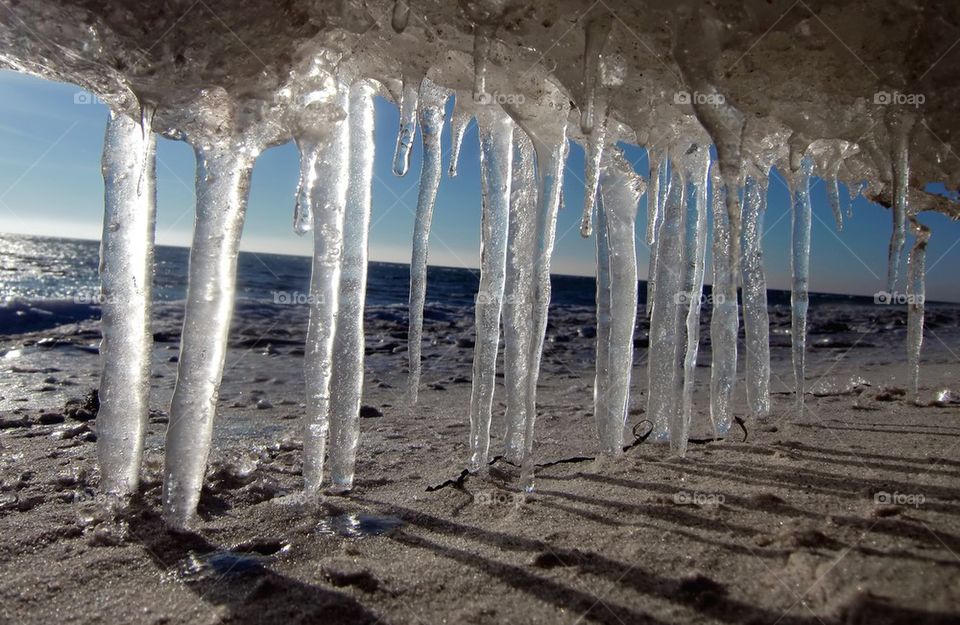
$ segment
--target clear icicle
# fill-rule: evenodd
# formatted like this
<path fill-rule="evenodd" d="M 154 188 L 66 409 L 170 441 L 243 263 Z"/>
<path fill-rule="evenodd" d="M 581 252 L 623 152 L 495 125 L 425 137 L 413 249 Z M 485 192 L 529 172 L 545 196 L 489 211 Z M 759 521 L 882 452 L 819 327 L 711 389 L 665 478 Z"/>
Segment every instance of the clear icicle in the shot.
<path fill-rule="evenodd" d="M 703 146 L 692 146 L 683 159 L 683 168 L 690 199 L 687 204 L 684 226 L 685 238 L 682 291 L 683 295 L 680 316 L 685 323 L 685 329 L 678 333 L 686 337 L 683 362 L 682 410 L 673 412 L 677 418 L 671 425 L 670 441 L 672 453 L 685 456 L 692 414 L 696 363 L 698 355 L 700 319 L 705 266 L 707 211 L 707 185 L 710 163 L 709 151 Z"/>
<path fill-rule="evenodd" d="M 839 165 L 839 161 L 837 165 L 837 170 L 833 170 L 826 180 L 828 196 L 837 227 L 838 232 L 843 230 L 843 215 L 840 196 L 838 175 Z"/>
<path fill-rule="evenodd" d="M 152 133 L 152 124 L 156 109 L 154 104 L 140 100 L 140 127 L 142 142 L 144 145 L 141 161 L 141 166 L 138 177 L 137 190 L 138 195 L 142 194 L 145 189 L 148 165 L 151 158 L 149 153 L 153 152 L 155 161 L 155 141 L 151 144 L 149 137 Z"/>
<path fill-rule="evenodd" d="M 428 79 L 424 79 L 421 85 L 419 114 L 423 147 L 423 160 L 414 228 L 410 276 L 408 347 L 409 364 L 408 399 L 413 406 L 417 403 L 420 378 L 424 303 L 426 298 L 428 246 L 431 225 L 442 170 L 441 153 L 441 138 L 444 121 L 446 101 L 449 97 L 449 92 L 441 88 Z"/>
<path fill-rule="evenodd" d="M 925 299 L 925 258 L 927 246 L 931 233 L 929 228 L 911 217 L 911 231 L 915 238 L 914 244 L 908 258 L 908 279 L 907 284 L 908 318 L 907 349 L 911 399 L 915 403 L 919 402 L 919 378 L 920 356 L 923 338 L 923 334 Z"/>
<path fill-rule="evenodd" d="M 674 419 L 674 411 L 681 411 L 680 393 L 682 386 L 682 375 L 681 371 L 683 352 L 680 348 L 680 342 L 678 321 L 681 317 L 680 296 L 683 284 L 680 269 L 683 262 L 684 233 L 683 228 L 686 194 L 685 185 L 678 167 L 671 167 L 671 180 L 657 237 L 658 247 L 655 275 L 656 287 L 650 323 L 648 358 L 648 417 L 654 425 L 653 440 L 665 443 L 670 437 L 670 425 Z"/>
<path fill-rule="evenodd" d="M 321 146 L 315 142 L 305 142 L 297 138 L 296 142 L 300 156 L 300 165 L 301 169 L 296 196 L 296 201 L 294 213 L 294 230 L 296 234 L 302 235 L 312 230 L 314 226 L 313 201 L 311 194 L 316 182 L 316 164 Z"/>
<path fill-rule="evenodd" d="M 102 163 L 105 193 L 105 210 L 100 265 L 102 291 L 101 346 L 102 370 L 99 389 L 100 408 L 97 417 L 97 452 L 101 476 L 100 489 L 107 497 L 123 501 L 137 491 L 145 429 L 148 420 L 152 339 L 150 324 L 155 218 L 155 135 L 123 114 L 111 112 L 107 124 Z"/>
<path fill-rule="evenodd" d="M 410 10 L 410 0 L 395 0 L 391 20 L 391 25 L 394 31 L 398 34 L 404 32 L 409 22 Z"/>
<path fill-rule="evenodd" d="M 237 261 L 251 174 L 257 152 L 248 145 L 238 145 L 237 139 L 203 144 L 195 148 L 197 164 L 197 214 L 189 264 L 189 276 L 177 379 L 172 400 L 165 447 L 164 518 L 171 526 L 186 527 L 194 520 L 210 448 L 216 401 L 222 376 L 235 293 Z"/>
<path fill-rule="evenodd" d="M 477 113 L 480 136 L 482 203 L 481 259 L 481 279 L 476 301 L 476 335 L 473 368 L 473 382 L 470 406 L 470 471 L 475 472 L 485 468 L 489 449 L 492 408 L 499 337 L 500 320 L 505 282 L 513 148 L 511 143 L 515 125 L 499 107 L 490 106 L 479 109 Z"/>
<path fill-rule="evenodd" d="M 896 289 L 901 254 L 905 243 L 909 180 L 909 150 L 910 134 L 914 121 L 913 117 L 907 114 L 894 116 L 888 125 L 891 135 L 891 158 L 893 182 L 893 204 L 892 208 L 893 226 L 889 247 L 887 291 L 892 294 Z"/>
<path fill-rule="evenodd" d="M 792 199 L 792 217 L 791 271 L 792 275 L 791 306 L 792 357 L 796 388 L 796 398 L 798 414 L 803 415 L 805 388 L 805 367 L 809 277 L 809 261 L 811 241 L 811 224 L 812 214 L 809 193 L 809 182 L 813 164 L 809 157 L 804 157 L 798 171 L 789 174 Z"/>
<path fill-rule="evenodd" d="M 532 306 L 533 279 L 531 261 L 535 253 L 537 226 L 537 190 L 534 147 L 526 133 L 514 131 L 514 142 L 517 148 L 513 164 L 509 226 L 507 266 L 503 312 L 504 344 L 504 375 L 506 410 L 505 418 L 504 453 L 508 461 L 517 464 L 522 463 L 527 415 L 527 389 L 530 367 L 530 346 L 532 330 L 529 317 Z"/>
<path fill-rule="evenodd" d="M 345 213 L 349 169 L 343 165 L 349 162 L 350 154 L 349 123 L 345 114 L 339 119 L 331 122 L 320 136 L 308 142 L 301 140 L 307 152 L 316 154 L 305 197 L 309 201 L 315 222 L 313 257 L 310 288 L 310 314 L 305 352 L 306 411 L 304 421 L 304 455 L 303 462 L 304 492 L 309 498 L 319 495 L 323 479 L 326 449 L 330 426 L 331 384 L 338 310 Z M 346 113 L 349 106 L 349 91 L 342 86 L 337 93 L 337 106 Z"/>
<path fill-rule="evenodd" d="M 635 231 L 638 205 L 645 185 L 618 148 L 608 148 L 603 164 L 601 188 L 603 220 L 597 222 L 605 232 L 597 232 L 598 274 L 598 339 L 597 384 L 595 388 L 595 408 L 601 452 L 618 456 L 622 454 L 633 363 L 633 337 L 637 314 L 638 290 Z M 606 362 L 600 363 L 601 352 Z M 608 379 L 601 385 L 601 377 Z M 606 345 L 600 345 L 601 336 Z"/>
<path fill-rule="evenodd" d="M 710 413 L 716 436 L 723 436 L 728 431 L 733 419 L 733 402 L 737 369 L 737 338 L 739 326 L 737 298 L 737 281 L 732 262 L 732 242 L 724 195 L 725 189 L 716 164 L 711 169 L 713 230 L 713 244 L 712 253 L 713 269 L 711 331 L 711 362 Z M 747 232 L 748 222 L 745 215 L 742 219 L 743 232 Z M 744 246 L 743 266 L 747 264 L 747 250 Z"/>
<path fill-rule="evenodd" d="M 598 127 L 594 128 L 586 138 L 586 179 L 584 187 L 584 204 L 580 230 L 581 236 L 586 237 L 592 236 L 593 228 L 592 222 L 599 182 L 601 161 L 606 140 L 606 121 L 601 121 Z"/>
<path fill-rule="evenodd" d="M 363 384 L 365 345 L 363 318 L 367 276 L 368 237 L 371 208 L 371 188 L 375 150 L 374 135 L 374 85 L 364 80 L 351 85 L 349 97 L 349 179 L 343 231 L 343 245 L 336 332 L 334 340 L 334 355 L 330 389 L 330 448 L 329 457 L 332 487 L 335 492 L 344 492 L 352 489 L 359 433 L 359 413 Z"/>
<path fill-rule="evenodd" d="M 419 100 L 419 84 L 405 76 L 403 79 L 400 109 L 400 122 L 393 162 L 393 173 L 398 176 L 405 176 L 409 168 L 410 156 L 416 132 Z"/>
<path fill-rule="evenodd" d="M 451 130 L 451 148 L 449 164 L 449 177 L 456 177 L 457 173 L 457 168 L 462 144 L 468 126 L 473 117 L 473 112 L 471 107 L 465 105 L 462 99 L 466 97 L 463 92 L 458 92 L 455 98 L 455 106 L 451 118 L 450 124 Z"/>
<path fill-rule="evenodd" d="M 602 53 L 610 34 L 612 23 L 612 14 L 608 11 L 604 11 L 601 15 L 591 18 L 587 23 L 585 29 L 585 44 L 583 60 L 584 107 L 580 120 L 581 131 L 586 135 L 592 134 L 598 117 L 596 109 L 597 92 L 599 87 L 601 58 Z"/>
<path fill-rule="evenodd" d="M 763 236 L 763 221 L 766 210 L 768 177 L 767 171 L 751 173 L 746 177 L 742 225 L 742 258 L 743 310 L 745 342 L 745 373 L 747 406 L 752 419 L 763 419 L 768 415 L 771 407 L 769 389 L 770 373 L 769 322 L 767 302 L 767 288 L 763 262 L 762 240 Z"/>
<path fill-rule="evenodd" d="M 662 219 L 664 204 L 669 191 L 670 181 L 668 174 L 668 162 L 665 154 L 661 157 L 659 151 L 647 150 L 650 157 L 650 186 L 647 192 L 648 219 L 647 228 L 647 242 L 650 249 L 648 268 L 646 303 L 645 307 L 647 316 L 651 316 L 655 301 L 658 252 L 659 248 L 659 239 L 657 235 Z"/>

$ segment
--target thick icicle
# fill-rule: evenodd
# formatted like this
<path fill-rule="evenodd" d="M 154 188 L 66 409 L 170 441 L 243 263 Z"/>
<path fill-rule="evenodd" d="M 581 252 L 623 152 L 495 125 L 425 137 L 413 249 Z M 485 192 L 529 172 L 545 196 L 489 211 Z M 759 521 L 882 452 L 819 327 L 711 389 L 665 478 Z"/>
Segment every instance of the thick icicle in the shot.
<path fill-rule="evenodd" d="M 259 150 L 236 138 L 215 142 L 203 142 L 195 147 L 197 164 L 197 214 L 189 265 L 189 277 L 177 379 L 172 400 L 165 448 L 164 517 L 168 524 L 180 527 L 188 526 L 195 516 L 209 453 L 217 396 L 222 376 L 235 293 L 236 267 L 252 168 Z"/>
<path fill-rule="evenodd" d="M 925 261 L 926 249 L 931 233 L 929 228 L 911 217 L 911 231 L 915 238 L 915 241 L 908 258 L 908 275 L 907 288 L 908 310 L 908 327 L 907 342 L 909 377 L 911 398 L 914 403 L 919 403 L 919 374 L 920 356 L 923 338 L 925 298 Z"/>
<path fill-rule="evenodd" d="M 400 108 L 400 121 L 393 162 L 393 173 L 398 176 L 405 176 L 409 168 L 409 162 L 416 131 L 419 100 L 419 93 L 420 85 L 405 75 L 403 81 Z"/>
<path fill-rule="evenodd" d="M 594 127 L 586 139 L 585 153 L 586 165 L 586 179 L 584 187 L 584 204 L 580 230 L 581 236 L 586 237 L 592 236 L 593 228 L 592 221 L 599 183 L 601 162 L 606 140 L 606 123 L 602 120 L 598 127 Z"/>
<path fill-rule="evenodd" d="M 618 148 L 608 146 L 603 165 L 601 187 L 603 220 L 598 222 L 605 232 L 597 234 L 598 266 L 598 337 L 597 384 L 595 388 L 595 412 L 601 451 L 607 454 L 619 455 L 623 452 L 624 430 L 629 400 L 630 383 L 633 365 L 633 338 L 637 312 L 637 270 L 635 228 L 638 204 L 645 185 Z M 606 384 L 600 384 L 601 376 L 607 377 Z M 601 335 L 606 345 L 600 345 Z M 606 361 L 601 364 L 601 354 Z M 609 326 L 601 331 L 603 325 Z"/>
<path fill-rule="evenodd" d="M 533 451 L 537 388 L 551 293 L 550 268 L 556 233 L 557 217 L 562 195 L 562 181 L 568 146 L 566 121 L 569 110 L 569 101 L 554 83 L 546 81 L 541 95 L 536 102 L 518 107 L 512 113 L 518 123 L 533 141 L 537 163 L 537 206 L 536 239 L 533 261 L 532 307 L 530 317 L 532 330 L 530 348 L 524 449 L 521 471 L 521 487 L 528 491 L 534 489 L 534 468 Z"/>
<path fill-rule="evenodd" d="M 330 433 L 331 443 L 329 455 L 332 488 L 336 493 L 352 489 L 359 433 L 359 413 L 363 384 L 365 345 L 363 320 L 367 275 L 368 236 L 371 208 L 371 188 L 375 150 L 374 135 L 374 85 L 364 80 L 351 85 L 349 97 L 349 179 L 343 231 L 343 242 L 337 323 L 333 349 L 334 356 L 330 387 Z"/>
<path fill-rule="evenodd" d="M 732 266 L 732 241 L 728 218 L 725 208 L 725 189 L 716 164 L 711 169 L 713 229 L 713 242 L 712 255 L 713 267 L 711 331 L 711 366 L 710 413 L 716 436 L 726 435 L 733 418 L 733 401 L 737 370 L 737 337 L 739 328 L 736 275 Z M 748 219 L 743 215 L 743 232 L 748 228 Z M 743 266 L 747 264 L 747 250 L 744 246 Z"/>
<path fill-rule="evenodd" d="M 313 209 L 313 200 L 311 194 L 316 182 L 316 164 L 319 154 L 320 145 L 315 142 L 305 141 L 298 138 L 296 142 L 300 156 L 300 165 L 301 169 L 296 196 L 296 201 L 294 213 L 294 230 L 296 234 L 301 235 L 312 230 L 314 218 Z"/>
<path fill-rule="evenodd" d="M 598 117 L 602 118 L 603 114 L 597 116 L 596 105 L 597 91 L 600 86 L 600 69 L 602 53 L 610 34 L 613 18 L 612 14 L 605 10 L 600 14 L 588 20 L 585 29 L 585 46 L 583 60 L 584 105 L 580 120 L 581 131 L 586 135 L 590 135 L 594 130 Z"/>
<path fill-rule="evenodd" d="M 452 177 L 456 177 L 460 152 L 465 133 L 470 122 L 473 118 L 473 113 L 472 108 L 466 105 L 462 100 L 467 96 L 462 92 L 458 92 L 455 97 L 455 104 L 450 123 L 451 129 L 451 147 L 448 176 Z"/>
<path fill-rule="evenodd" d="M 476 335 L 473 368 L 473 383 L 470 406 L 470 471 L 475 472 L 485 468 L 489 449 L 492 408 L 499 337 L 500 320 L 505 281 L 513 148 L 511 143 L 515 125 L 498 106 L 487 106 L 478 110 L 477 114 L 480 136 L 481 177 L 482 191 L 481 278 L 476 301 Z"/>
<path fill-rule="evenodd" d="M 687 204 L 684 225 L 685 232 L 682 289 L 683 296 L 680 311 L 681 321 L 685 321 L 685 328 L 677 332 L 686 338 L 683 360 L 682 409 L 674 412 L 675 420 L 671 423 L 670 442 L 672 453 L 681 456 L 685 455 L 691 420 L 696 363 L 698 356 L 700 317 L 705 266 L 707 211 L 707 185 L 710 163 L 709 151 L 706 147 L 693 145 L 681 161 L 690 199 Z"/>
<path fill-rule="evenodd" d="M 791 270 L 792 274 L 791 307 L 792 357 L 796 386 L 796 398 L 798 414 L 803 415 L 805 388 L 805 368 L 809 275 L 809 261 L 811 241 L 811 224 L 812 214 L 809 193 L 809 181 L 813 165 L 810 157 L 803 157 L 799 170 L 789 175 L 792 198 L 792 218 Z"/>
<path fill-rule="evenodd" d="M 892 208 L 893 226 L 889 247 L 887 289 L 890 294 L 896 290 L 901 255 L 905 243 L 909 179 L 909 152 L 910 134 L 915 119 L 910 114 L 899 114 L 891 118 L 888 125 L 891 135 L 891 158 L 893 182 L 893 204 Z"/>
<path fill-rule="evenodd" d="M 97 417 L 97 452 L 101 476 L 100 489 L 105 495 L 122 501 L 137 491 L 145 429 L 148 420 L 152 339 L 150 327 L 155 217 L 155 156 L 156 138 L 149 126 L 142 126 L 123 114 L 111 112 L 107 124 L 102 163 L 105 193 L 105 207 L 100 265 L 102 290 L 101 345 L 102 370 L 99 391 L 100 407 Z"/>
<path fill-rule="evenodd" d="M 394 31 L 398 34 L 404 32 L 409 22 L 410 10 L 410 0 L 395 0 L 391 18 L 391 25 Z"/>
<path fill-rule="evenodd" d="M 310 183 L 305 191 L 315 221 L 313 257 L 310 290 L 310 315 L 305 352 L 306 411 L 304 421 L 304 455 L 303 462 L 304 492 L 309 498 L 319 495 L 323 479 L 325 455 L 330 426 L 331 382 L 338 311 L 345 210 L 349 170 L 344 165 L 350 158 L 350 135 L 346 112 L 349 106 L 349 90 L 344 86 L 338 90 L 336 104 L 344 114 L 323 128 L 322 133 L 308 141 L 301 139 L 308 153 L 314 153 L 313 169 L 308 176 Z"/>
<path fill-rule="evenodd" d="M 514 131 L 514 142 L 517 148 L 513 165 L 509 222 L 507 268 L 503 311 L 504 345 L 504 377 L 506 410 L 505 419 L 504 454 L 508 461 L 517 464 L 522 463 L 527 415 L 527 388 L 530 369 L 530 346 L 532 330 L 529 317 L 532 304 L 533 281 L 531 260 L 535 255 L 537 211 L 537 190 L 534 147 L 526 133 Z"/>
<path fill-rule="evenodd" d="M 410 270 L 408 349 L 409 362 L 408 397 L 411 404 L 417 404 L 421 369 L 421 359 L 423 316 L 427 279 L 428 244 L 431 225 L 441 174 L 441 138 L 445 113 L 445 106 L 450 93 L 428 79 L 424 79 L 421 85 L 420 94 L 421 105 L 419 111 L 423 150 L 423 159 L 413 237 L 413 246 Z"/>
<path fill-rule="evenodd" d="M 683 225 L 686 200 L 686 188 L 678 167 L 671 167 L 671 181 L 657 235 L 658 247 L 655 275 L 656 285 L 655 300 L 651 314 L 648 356 L 648 417 L 654 425 L 653 439 L 662 443 L 670 438 L 670 426 L 674 419 L 674 413 L 682 410 L 681 402 L 682 376 L 681 371 L 683 352 L 680 348 L 680 338 L 678 331 L 682 325 L 680 296 L 683 287 L 681 268 L 683 261 L 684 235 Z"/>
<path fill-rule="evenodd" d="M 744 192 L 744 202 L 742 222 L 742 261 L 743 309 L 745 344 L 745 372 L 747 405 L 751 418 L 762 419 L 768 415 L 771 407 L 769 389 L 770 371 L 769 324 L 766 281 L 763 263 L 762 239 L 763 235 L 763 221 L 766 210 L 768 177 L 766 171 L 758 171 L 747 174 Z"/>

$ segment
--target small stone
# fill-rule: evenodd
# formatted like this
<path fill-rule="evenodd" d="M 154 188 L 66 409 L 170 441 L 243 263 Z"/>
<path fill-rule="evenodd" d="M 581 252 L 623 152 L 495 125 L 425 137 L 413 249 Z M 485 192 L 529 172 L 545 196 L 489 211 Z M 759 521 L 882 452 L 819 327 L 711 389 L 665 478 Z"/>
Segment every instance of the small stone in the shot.
<path fill-rule="evenodd" d="M 39 418 L 39 422 L 44 425 L 50 425 L 62 423 L 66 420 L 63 414 L 49 412 L 47 413 L 42 413 Z"/>
<path fill-rule="evenodd" d="M 256 407 L 258 410 L 273 409 L 273 404 L 265 398 L 259 398 L 256 403 Z"/>
<path fill-rule="evenodd" d="M 373 406 L 367 405 L 361 405 L 359 413 L 360 418 L 375 418 L 384 417 L 383 412 L 379 409 Z"/>

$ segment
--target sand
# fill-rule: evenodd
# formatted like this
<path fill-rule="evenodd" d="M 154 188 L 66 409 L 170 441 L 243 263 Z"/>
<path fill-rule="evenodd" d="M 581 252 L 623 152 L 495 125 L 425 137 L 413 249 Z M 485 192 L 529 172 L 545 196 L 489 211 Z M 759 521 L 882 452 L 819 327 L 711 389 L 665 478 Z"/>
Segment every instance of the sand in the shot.
<path fill-rule="evenodd" d="M 467 456 L 470 347 L 469 320 L 432 321 L 421 405 L 411 412 L 400 402 L 406 353 L 395 321 L 372 321 L 363 427 L 355 490 L 348 496 L 330 496 L 317 506 L 297 504 L 295 494 L 302 483 L 298 423 L 302 382 L 296 335 L 285 344 L 274 331 L 269 341 L 244 340 L 243 327 L 235 328 L 220 406 L 221 416 L 195 534 L 169 534 L 159 520 L 164 412 L 175 373 L 176 337 L 157 343 L 154 405 L 141 497 L 118 521 L 103 513 L 96 494 L 95 420 L 67 399 L 80 399 L 97 384 L 97 355 L 76 347 L 96 343 L 95 322 L 5 340 L 4 378 L 0 411 L 2 458 L 0 498 L 0 622 L 23 623 L 611 623 L 777 623 L 786 624 L 960 623 L 960 408 L 953 402 L 914 407 L 900 393 L 905 373 L 900 339 L 872 340 L 872 346 L 811 348 L 808 411 L 801 419 L 794 410 L 788 348 L 774 347 L 774 410 L 770 423 L 747 423 L 748 437 L 736 426 L 725 440 L 691 445 L 687 458 L 670 458 L 667 447 L 644 441 L 617 460 L 567 462 L 540 468 L 532 496 L 516 491 L 517 469 L 501 461 L 459 485 L 427 490 L 459 475 Z M 541 389 L 537 453 L 541 463 L 595 454 L 588 313 L 552 325 Z M 928 337 L 922 381 L 923 397 L 957 386 L 959 363 L 942 327 Z M 696 437 L 705 434 L 709 346 L 704 346 L 698 371 Z M 637 349 L 630 426 L 643 420 L 645 349 Z M 499 453 L 503 411 L 498 392 L 492 450 Z"/>

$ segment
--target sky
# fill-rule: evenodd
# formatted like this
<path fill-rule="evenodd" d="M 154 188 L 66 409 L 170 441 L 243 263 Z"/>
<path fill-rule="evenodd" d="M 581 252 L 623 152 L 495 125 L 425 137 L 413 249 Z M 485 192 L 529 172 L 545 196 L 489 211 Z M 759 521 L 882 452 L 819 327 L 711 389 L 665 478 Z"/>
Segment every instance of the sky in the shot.
<path fill-rule="evenodd" d="M 100 239 L 104 187 L 99 164 L 108 109 L 78 87 L 0 70 L 0 232 Z M 884 288 L 891 221 L 890 211 L 859 197 L 853 204 L 854 217 L 837 233 L 823 180 L 812 181 L 813 220 L 810 291 L 871 295 Z M 415 143 L 409 173 L 397 178 L 391 168 L 399 114 L 391 102 L 376 100 L 376 152 L 369 256 L 374 260 L 409 263 L 421 158 L 419 136 Z M 300 159 L 292 143 L 266 150 L 255 165 L 241 249 L 249 251 L 310 255 L 312 236 L 297 237 L 291 226 Z M 476 125 L 468 128 L 456 178 L 442 177 L 431 236 L 430 262 L 436 265 L 477 268 L 479 259 L 480 205 L 479 155 Z M 157 243 L 188 246 L 193 226 L 195 162 L 192 149 L 185 143 L 159 139 L 157 154 Z M 553 265 L 554 273 L 594 275 L 595 241 L 580 237 L 579 224 L 583 201 L 584 151 L 573 143 L 566 170 Z M 934 212 L 919 216 L 933 231 L 927 254 L 927 298 L 933 300 L 960 301 L 960 283 L 955 272 L 960 263 L 960 224 Z M 790 289 L 790 195 L 782 177 L 773 172 L 763 240 L 768 287 Z M 637 223 L 639 274 L 645 280 L 649 255 L 642 237 L 647 225 L 643 199 Z M 625 154 L 643 176 L 649 172 L 644 149 L 624 145 Z M 449 162 L 449 125 L 443 129 L 444 172 Z M 841 195 L 846 201 L 848 189 L 841 187 Z"/>

